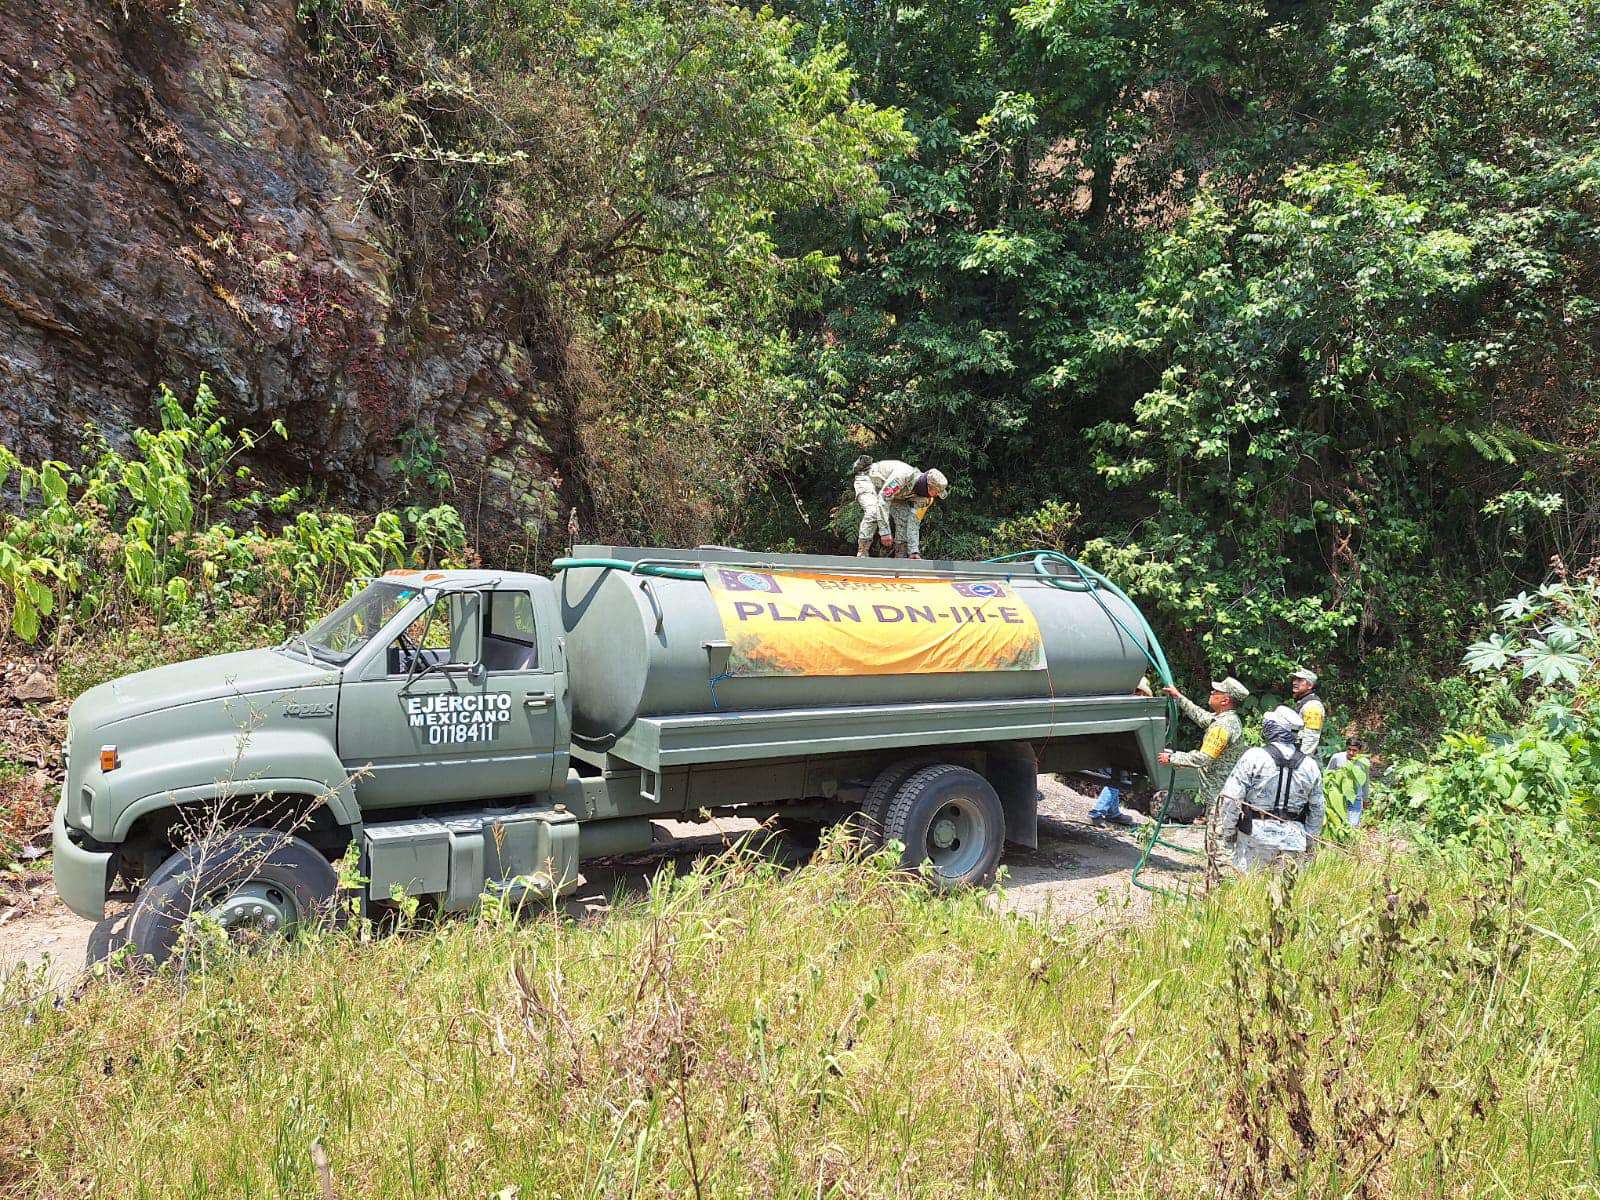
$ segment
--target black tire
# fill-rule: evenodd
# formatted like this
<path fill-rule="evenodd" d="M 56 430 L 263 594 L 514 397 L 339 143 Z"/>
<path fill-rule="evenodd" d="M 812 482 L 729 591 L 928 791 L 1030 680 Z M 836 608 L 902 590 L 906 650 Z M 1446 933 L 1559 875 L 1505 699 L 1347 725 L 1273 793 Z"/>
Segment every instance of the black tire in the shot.
<path fill-rule="evenodd" d="M 939 760 L 931 756 L 916 756 L 892 762 L 876 776 L 868 788 L 861 807 L 863 835 L 868 845 L 879 849 L 888 841 L 887 826 L 888 812 L 896 794 L 911 776 L 930 765 L 936 765 Z"/>
<path fill-rule="evenodd" d="M 911 870 L 931 862 L 933 882 L 941 891 L 993 883 L 1005 840 L 1005 816 L 999 797 L 989 782 L 973 770 L 950 764 L 940 764 L 922 768 L 911 775 L 896 792 L 884 824 L 889 837 L 903 844 L 902 865 Z"/>
<path fill-rule="evenodd" d="M 1173 795 L 1166 814 L 1166 822 L 1173 824 L 1190 824 L 1206 813 L 1206 806 L 1198 793 L 1181 793 Z M 1152 811 L 1153 816 L 1160 812 L 1160 801 L 1155 801 Z"/>
<path fill-rule="evenodd" d="M 182 849 L 166 860 L 153 874 L 140 893 L 129 918 L 126 937 L 137 955 L 150 958 L 158 965 L 170 959 L 183 938 L 187 922 L 196 911 L 220 912 L 224 925 L 237 925 L 239 931 L 265 936 L 286 934 L 327 917 L 335 908 L 339 876 L 325 856 L 303 839 L 275 830 L 251 827 L 231 832 Z M 252 889 L 259 889 L 259 903 L 252 903 Z M 253 922 L 251 909 L 262 917 Z"/>
<path fill-rule="evenodd" d="M 1122 790 L 1121 804 L 1124 809 L 1152 817 L 1159 811 L 1160 797 L 1160 790 L 1140 786 L 1130 786 Z"/>

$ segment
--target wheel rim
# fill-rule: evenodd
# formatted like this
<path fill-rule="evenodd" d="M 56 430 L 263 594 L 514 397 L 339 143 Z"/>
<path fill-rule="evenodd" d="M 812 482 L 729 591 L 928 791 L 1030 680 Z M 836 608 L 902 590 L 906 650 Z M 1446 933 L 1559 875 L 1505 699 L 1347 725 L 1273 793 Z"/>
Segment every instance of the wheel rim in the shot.
<path fill-rule="evenodd" d="M 246 941 L 291 934 L 298 923 L 298 909 L 291 894 L 279 884 L 261 880 L 250 880 L 218 899 L 212 900 L 201 910 L 204 917 L 220 926 L 231 940 Z"/>
<path fill-rule="evenodd" d="M 947 800 L 930 821 L 925 839 L 924 855 L 940 875 L 953 879 L 965 877 L 977 868 L 984 858 L 988 841 L 987 821 L 982 810 L 974 800 L 962 795 Z"/>

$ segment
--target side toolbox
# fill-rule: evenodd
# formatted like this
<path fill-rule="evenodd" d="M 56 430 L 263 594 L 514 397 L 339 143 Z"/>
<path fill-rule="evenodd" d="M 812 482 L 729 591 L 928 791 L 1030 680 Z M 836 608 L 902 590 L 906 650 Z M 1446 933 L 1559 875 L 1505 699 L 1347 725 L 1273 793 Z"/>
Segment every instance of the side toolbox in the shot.
<path fill-rule="evenodd" d="M 443 911 L 463 911 L 475 908 L 484 892 L 503 890 L 527 899 L 557 897 L 577 886 L 579 823 L 570 811 L 541 808 L 506 813 L 461 815 L 366 825 L 363 834 L 363 872 L 370 881 L 366 892 L 372 901 L 385 901 L 397 896 L 437 896 Z"/>

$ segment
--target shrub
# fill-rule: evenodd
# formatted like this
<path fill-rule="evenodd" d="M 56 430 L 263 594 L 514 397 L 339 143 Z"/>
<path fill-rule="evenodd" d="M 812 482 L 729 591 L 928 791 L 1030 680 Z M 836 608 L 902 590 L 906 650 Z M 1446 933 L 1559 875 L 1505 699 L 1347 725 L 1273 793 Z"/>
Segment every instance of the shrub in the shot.
<path fill-rule="evenodd" d="M 333 512 L 301 511 L 274 531 L 261 523 L 258 514 L 283 514 L 302 499 L 298 489 L 268 496 L 240 457 L 269 437 L 286 437 L 278 421 L 267 435 L 230 428 L 204 380 L 188 408 L 165 386 L 159 394 L 160 430 L 135 430 L 131 452 L 120 452 L 94 431 L 87 432 L 81 469 L 51 459 L 30 467 L 0 444 L 0 487 L 15 475 L 21 511 L 0 519 L 0 603 L 9 609 L 9 629 L 27 643 L 66 623 L 103 631 L 154 620 L 159 627 L 247 607 L 268 620 L 286 620 L 323 603 L 355 579 L 393 567 L 437 565 L 462 554 L 466 534 L 456 510 L 446 507 L 381 513 L 369 519 Z"/>
<path fill-rule="evenodd" d="M 941 897 L 829 848 L 797 873 L 738 853 L 656 881 L 599 923 L 485 916 L 370 942 L 360 921 L 266 953 L 212 956 L 203 974 L 92 984 L 68 1000 L 0 991 L 0 1174 L 18 1195 L 88 1192 L 110 1179 L 127 1195 L 808 1197 L 955 1196 L 1431 1198 L 1496 1194 L 1508 1179 L 1524 1197 L 1588 1195 L 1594 1165 L 1596 1016 L 1593 959 L 1600 945 L 1592 847 L 1548 868 L 1469 870 L 1453 856 L 1397 850 L 1384 864 L 1329 853 L 1296 879 L 1254 878 L 1122 930 L 1073 931 L 997 915 L 980 894 Z"/>
<path fill-rule="evenodd" d="M 1405 803 L 1434 833 L 1448 841 L 1478 842 L 1531 833 L 1563 835 L 1573 831 L 1600 829 L 1600 676 L 1594 657 L 1600 641 L 1600 589 L 1594 582 L 1557 578 L 1532 594 L 1523 592 L 1497 607 L 1499 628 L 1468 648 L 1463 664 L 1479 685 L 1477 702 L 1461 706 L 1456 724 L 1426 758 L 1399 767 Z"/>

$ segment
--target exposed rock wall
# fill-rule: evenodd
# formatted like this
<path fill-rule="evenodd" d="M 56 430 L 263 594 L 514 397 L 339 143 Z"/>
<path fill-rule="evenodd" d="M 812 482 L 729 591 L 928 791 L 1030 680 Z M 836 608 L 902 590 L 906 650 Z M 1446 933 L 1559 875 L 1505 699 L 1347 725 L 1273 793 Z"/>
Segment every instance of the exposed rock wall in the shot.
<path fill-rule="evenodd" d="M 336 500 L 358 505 L 404 502 L 409 482 L 395 467 L 398 434 L 415 426 L 438 437 L 464 514 L 488 543 L 520 540 L 555 518 L 559 505 L 550 484 L 565 435 L 556 391 L 528 334 L 529 316 L 491 276 L 433 267 L 424 279 L 370 202 L 361 163 L 349 152 L 326 108 L 290 0 L 134 0 L 0 0 L 0 439 L 26 457 L 75 455 L 85 421 L 119 442 L 130 427 L 153 421 L 152 395 L 161 382 L 189 390 L 205 371 L 235 418 L 258 429 L 282 417 L 292 438 L 266 466 L 285 478 L 312 480 Z"/>

